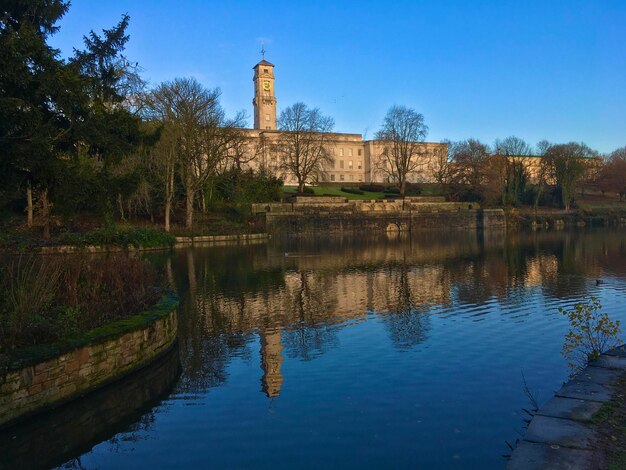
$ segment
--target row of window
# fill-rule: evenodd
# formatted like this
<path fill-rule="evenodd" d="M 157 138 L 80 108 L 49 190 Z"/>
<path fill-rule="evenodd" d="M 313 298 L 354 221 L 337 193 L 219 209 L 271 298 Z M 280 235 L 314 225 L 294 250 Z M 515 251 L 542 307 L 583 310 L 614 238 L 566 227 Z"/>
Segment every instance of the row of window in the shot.
<path fill-rule="evenodd" d="M 348 148 L 347 151 L 347 156 L 353 156 L 353 150 L 352 148 Z M 344 156 L 344 148 L 339 148 L 339 156 Z M 362 156 L 362 149 L 357 149 L 357 154 L 358 156 Z"/>
<path fill-rule="evenodd" d="M 351 160 L 349 161 L 348 162 L 348 169 L 350 170 L 354 169 L 353 161 Z M 344 160 L 339 160 L 339 169 L 344 169 Z M 357 169 L 361 170 L 362 168 L 362 161 L 357 161 Z M 335 167 L 336 169 L 336 164 Z"/>
<path fill-rule="evenodd" d="M 354 175 L 350 174 L 346 175 L 342 174 L 338 174 L 339 178 L 338 181 L 357 181 L 362 183 L 363 179 L 362 175 L 358 175 L 358 176 L 355 180 Z M 330 181 L 336 181 L 336 175 L 331 173 L 330 177 Z"/>

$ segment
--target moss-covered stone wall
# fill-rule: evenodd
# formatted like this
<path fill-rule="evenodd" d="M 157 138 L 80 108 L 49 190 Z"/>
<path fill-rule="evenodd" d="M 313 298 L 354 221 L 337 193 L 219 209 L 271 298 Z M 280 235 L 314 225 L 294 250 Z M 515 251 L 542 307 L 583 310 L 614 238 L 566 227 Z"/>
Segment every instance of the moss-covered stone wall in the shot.
<path fill-rule="evenodd" d="M 16 355 L 13 361 L 0 374 L 0 428 L 18 419 L 71 399 L 112 381 L 140 368 L 157 358 L 175 343 L 177 334 L 176 300 L 169 298 L 164 300 L 154 309 L 92 331 L 83 337 L 61 345 L 53 345 Z"/>

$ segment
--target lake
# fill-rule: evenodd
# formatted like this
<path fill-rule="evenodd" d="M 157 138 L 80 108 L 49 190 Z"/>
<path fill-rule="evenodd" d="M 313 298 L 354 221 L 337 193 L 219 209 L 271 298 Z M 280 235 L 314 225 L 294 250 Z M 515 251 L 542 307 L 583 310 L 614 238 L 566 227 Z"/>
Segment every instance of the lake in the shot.
<path fill-rule="evenodd" d="M 376 468 L 385 467 L 440 468 L 502 468 L 514 442 L 524 431 L 525 409 L 531 408 L 524 382 L 540 404 L 549 399 L 570 373 L 561 352 L 568 321 L 559 311 L 595 294 L 611 317 L 626 322 L 626 231 L 605 231 L 510 234 L 499 232 L 430 233 L 391 237 L 274 239 L 254 245 L 193 248 L 146 256 L 165 271 L 180 295 L 178 348 L 152 366 L 105 389 L 0 435 L 1 466 L 61 466 L 65 468 L 246 467 L 277 468 Z"/>

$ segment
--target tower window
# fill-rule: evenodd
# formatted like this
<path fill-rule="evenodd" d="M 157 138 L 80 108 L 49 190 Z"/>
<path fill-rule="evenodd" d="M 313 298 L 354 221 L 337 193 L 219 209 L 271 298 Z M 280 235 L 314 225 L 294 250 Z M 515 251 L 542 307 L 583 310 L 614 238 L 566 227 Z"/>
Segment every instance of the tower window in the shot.
<path fill-rule="evenodd" d="M 270 121 L 270 115 L 266 115 L 265 119 L 266 121 Z"/>
<path fill-rule="evenodd" d="M 266 68 L 264 68 L 263 71 L 264 73 L 268 73 L 268 69 Z"/>

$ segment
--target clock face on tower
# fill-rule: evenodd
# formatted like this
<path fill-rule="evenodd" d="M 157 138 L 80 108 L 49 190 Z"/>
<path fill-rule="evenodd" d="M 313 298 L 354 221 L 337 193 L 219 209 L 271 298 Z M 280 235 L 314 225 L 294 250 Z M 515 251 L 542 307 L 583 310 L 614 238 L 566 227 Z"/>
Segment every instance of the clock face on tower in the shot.
<path fill-rule="evenodd" d="M 266 91 L 270 91 L 270 82 L 266 80 L 264 81 L 263 82 L 263 90 Z"/>

